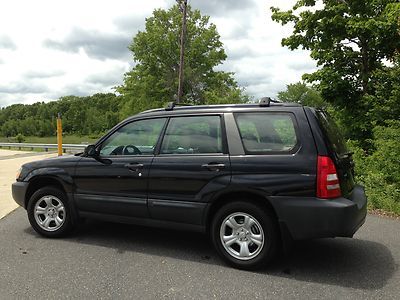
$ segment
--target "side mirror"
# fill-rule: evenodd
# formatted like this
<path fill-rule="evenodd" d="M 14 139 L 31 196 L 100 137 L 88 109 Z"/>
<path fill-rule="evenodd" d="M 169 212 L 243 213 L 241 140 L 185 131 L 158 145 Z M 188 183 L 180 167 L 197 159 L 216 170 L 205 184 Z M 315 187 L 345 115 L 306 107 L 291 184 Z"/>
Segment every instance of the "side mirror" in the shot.
<path fill-rule="evenodd" d="M 97 157 L 99 154 L 97 150 L 95 145 L 91 144 L 86 147 L 84 151 L 84 155 L 88 157 Z"/>

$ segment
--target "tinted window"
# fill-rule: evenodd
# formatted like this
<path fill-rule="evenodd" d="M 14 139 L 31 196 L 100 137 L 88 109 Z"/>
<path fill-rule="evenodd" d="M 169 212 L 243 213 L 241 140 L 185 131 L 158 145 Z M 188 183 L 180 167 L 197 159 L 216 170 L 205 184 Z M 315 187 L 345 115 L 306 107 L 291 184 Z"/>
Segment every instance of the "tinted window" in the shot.
<path fill-rule="evenodd" d="M 329 143 L 333 150 L 334 151 L 339 154 L 343 154 L 348 153 L 348 151 L 346 143 L 340 132 L 342 132 L 340 130 L 334 121 L 330 116 L 329 114 L 323 111 L 319 110 L 316 115 L 323 130 L 329 141 Z"/>
<path fill-rule="evenodd" d="M 132 122 L 120 128 L 115 132 L 103 143 L 100 151 L 100 155 L 150 155 L 154 153 L 154 150 L 162 129 L 165 123 L 165 118 L 161 118 L 157 119 L 149 119 Z"/>
<path fill-rule="evenodd" d="M 222 151 L 221 124 L 219 116 L 198 116 L 194 117 L 181 117 L 171 118 L 162 143 L 161 152 L 163 154 L 185 154 L 208 153 L 221 153 Z"/>
<path fill-rule="evenodd" d="M 292 114 L 262 113 L 243 113 L 239 114 L 236 114 L 236 119 L 239 130 L 246 153 L 253 154 L 260 154 L 278 152 L 289 152 L 294 149 L 297 144 L 297 138 L 294 125 L 294 120 Z"/>

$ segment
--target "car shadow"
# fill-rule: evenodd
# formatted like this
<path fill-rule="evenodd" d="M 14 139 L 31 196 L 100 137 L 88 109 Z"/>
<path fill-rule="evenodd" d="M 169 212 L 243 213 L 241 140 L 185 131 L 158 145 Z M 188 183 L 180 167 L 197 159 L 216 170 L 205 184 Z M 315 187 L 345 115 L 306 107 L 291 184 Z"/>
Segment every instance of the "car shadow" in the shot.
<path fill-rule="evenodd" d="M 308 282 L 313 282 L 367 290 L 381 289 L 393 275 L 398 267 L 395 262 L 389 249 L 385 246 L 376 242 L 358 239 L 336 238 L 334 239 L 324 239 L 296 242 L 288 254 L 279 256 L 269 267 L 256 273 Z M 78 230 L 72 235 L 64 240 L 70 242 L 107 247 L 122 255 L 126 252 L 135 252 L 215 265 L 226 266 L 214 250 L 206 235 L 198 233 L 170 230 L 104 222 L 90 220 L 80 225 Z M 25 231 L 30 234 L 37 235 L 29 226 Z"/>
<path fill-rule="evenodd" d="M 307 282 L 314 282 L 366 290 L 374 290 L 382 288 L 393 275 L 398 268 L 389 249 L 385 246 L 379 243 L 367 240 L 343 238 L 328 238 L 306 241 L 296 242 L 293 246 L 288 255 L 282 257 L 272 264 L 268 270 L 261 273 L 276 275 Z"/>

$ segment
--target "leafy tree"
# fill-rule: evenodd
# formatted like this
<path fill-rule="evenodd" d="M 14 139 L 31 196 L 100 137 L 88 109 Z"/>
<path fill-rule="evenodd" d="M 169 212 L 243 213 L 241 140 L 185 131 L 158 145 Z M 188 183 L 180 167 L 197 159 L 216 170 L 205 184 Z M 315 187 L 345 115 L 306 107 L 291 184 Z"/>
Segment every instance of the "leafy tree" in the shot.
<path fill-rule="evenodd" d="M 178 84 L 179 54 L 179 43 L 182 19 L 178 4 L 168 10 L 156 9 L 151 17 L 147 18 L 145 30 L 138 32 L 129 48 L 132 52 L 136 64 L 131 71 L 125 74 L 124 85 L 117 87 L 117 91 L 123 95 L 126 102 L 123 112 L 125 115 L 142 110 L 146 108 L 157 107 L 166 102 L 174 100 L 176 96 Z M 192 10 L 189 5 L 187 12 L 187 29 L 185 45 L 184 78 L 184 101 L 202 104 L 225 101 L 234 102 L 241 102 L 244 98 L 231 73 L 215 70 L 214 68 L 226 59 L 226 55 L 215 25 L 209 22 L 209 17 L 201 15 L 199 10 Z"/>
<path fill-rule="evenodd" d="M 392 66 L 387 66 L 375 71 L 372 75 L 371 81 L 373 84 L 375 91 L 375 95 L 371 96 L 368 96 L 367 101 L 370 107 L 368 113 L 368 118 L 373 120 L 373 125 L 386 125 L 388 120 L 400 120 L 400 55 L 398 55 L 394 61 Z"/>
<path fill-rule="evenodd" d="M 327 103 L 323 100 L 320 94 L 317 90 L 303 82 L 296 83 L 287 85 L 286 90 L 278 93 L 278 97 L 281 101 L 299 103 L 303 105 L 315 107 L 325 107 Z"/>
<path fill-rule="evenodd" d="M 395 54 L 400 48 L 399 26 L 400 6 L 399 1 L 381 0 L 322 0 L 323 8 L 316 7 L 316 0 L 298 0 L 292 10 L 282 11 L 278 8 L 272 7 L 272 19 L 284 25 L 293 22 L 294 28 L 292 35 L 283 39 L 282 44 L 292 50 L 299 48 L 310 50 L 312 58 L 316 60 L 320 69 L 311 74 L 305 74 L 303 78 L 310 82 L 318 82 L 318 87 L 325 100 L 344 110 L 343 121 L 349 130 L 348 134 L 356 138 L 368 138 L 371 134 L 371 127 L 365 119 L 370 106 L 368 95 L 374 95 L 375 88 L 371 79 L 374 73 L 384 67 L 384 62 L 393 60 Z"/>

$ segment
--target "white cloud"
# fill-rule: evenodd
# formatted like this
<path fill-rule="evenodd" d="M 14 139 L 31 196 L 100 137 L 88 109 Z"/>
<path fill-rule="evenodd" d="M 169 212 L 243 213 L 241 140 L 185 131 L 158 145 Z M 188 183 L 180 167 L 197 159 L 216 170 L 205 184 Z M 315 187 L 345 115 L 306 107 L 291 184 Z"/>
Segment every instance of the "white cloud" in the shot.
<path fill-rule="evenodd" d="M 36 101 L 53 100 L 68 94 L 89 95 L 98 92 L 113 92 L 112 87 L 122 83 L 123 74 L 133 66 L 131 54 L 127 48 L 136 32 L 144 29 L 145 18 L 149 16 L 155 8 L 167 8 L 174 4 L 173 0 L 134 1 L 130 0 L 101 1 L 53 0 L 30 1 L 17 0 L 5 0 L 0 11 L 0 76 L 2 80 L 0 86 L 0 106 L 16 103 L 31 103 Z M 235 78 L 253 97 L 273 96 L 287 84 L 299 81 L 303 72 L 309 72 L 315 69 L 315 64 L 304 51 L 291 51 L 281 47 L 281 38 L 290 34 L 290 28 L 284 28 L 271 20 L 269 6 L 277 6 L 287 9 L 293 4 L 294 0 L 286 1 L 270 0 L 266 1 L 246 0 L 189 0 L 189 4 L 194 8 L 200 8 L 202 13 L 210 15 L 210 21 L 216 24 L 228 56 L 227 60 L 219 69 L 236 72 Z"/>

